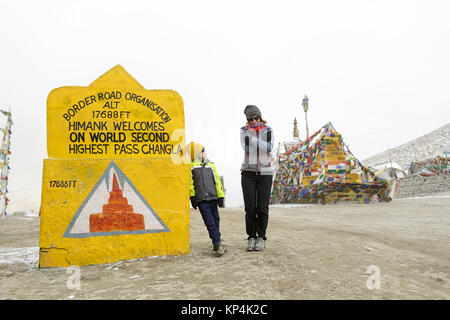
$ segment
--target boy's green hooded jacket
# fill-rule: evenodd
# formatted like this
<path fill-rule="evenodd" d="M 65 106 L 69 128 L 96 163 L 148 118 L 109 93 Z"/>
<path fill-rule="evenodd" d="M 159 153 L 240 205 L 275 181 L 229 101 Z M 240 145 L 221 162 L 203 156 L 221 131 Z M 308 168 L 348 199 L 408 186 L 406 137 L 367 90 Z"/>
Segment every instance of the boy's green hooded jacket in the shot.
<path fill-rule="evenodd" d="M 202 163 L 200 159 L 196 158 L 191 163 L 190 193 L 190 197 L 195 196 L 197 201 L 208 201 L 215 200 L 218 198 L 224 198 L 224 193 L 220 178 L 215 167 L 213 162 L 210 162 L 208 158 Z"/>

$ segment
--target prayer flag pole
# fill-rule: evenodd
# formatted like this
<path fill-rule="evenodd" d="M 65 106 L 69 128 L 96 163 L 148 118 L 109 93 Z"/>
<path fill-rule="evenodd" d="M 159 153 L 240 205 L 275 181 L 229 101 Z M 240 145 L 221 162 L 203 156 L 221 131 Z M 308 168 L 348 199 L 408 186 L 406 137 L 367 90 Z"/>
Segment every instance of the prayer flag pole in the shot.
<path fill-rule="evenodd" d="M 307 114 L 308 108 L 309 98 L 305 95 L 302 102 L 303 109 L 305 113 L 306 130 L 307 135 L 306 138 L 307 140 L 309 137 L 309 132 L 307 118 Z"/>
<path fill-rule="evenodd" d="M 7 192 L 8 176 L 9 170 L 8 159 L 10 152 L 10 138 L 12 121 L 11 112 L 11 107 L 9 106 L 8 112 L 1 109 L 1 113 L 7 116 L 7 120 L 5 128 L 3 132 L 4 133 L 1 146 L 0 153 L 0 157 L 3 158 L 0 181 L 1 206 L 2 206 L 1 210 L 1 214 L 3 218 L 6 216 L 6 210 L 8 203 L 9 199 L 7 197 Z"/>

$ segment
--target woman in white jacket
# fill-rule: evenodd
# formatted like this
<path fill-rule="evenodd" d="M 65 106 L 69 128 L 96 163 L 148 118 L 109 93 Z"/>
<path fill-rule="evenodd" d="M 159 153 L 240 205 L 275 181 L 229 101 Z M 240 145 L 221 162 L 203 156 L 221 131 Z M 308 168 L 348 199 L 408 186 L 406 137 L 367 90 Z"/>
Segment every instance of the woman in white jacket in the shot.
<path fill-rule="evenodd" d="M 261 251 L 265 249 L 266 231 L 268 223 L 270 194 L 272 185 L 272 174 L 273 170 L 271 160 L 271 153 L 273 145 L 273 132 L 271 127 L 267 125 L 266 121 L 262 119 L 261 113 L 258 107 L 253 105 L 248 105 L 244 111 L 247 121 L 246 125 L 241 128 L 240 136 L 241 144 L 245 152 L 244 159 L 241 169 L 241 184 L 244 198 L 246 230 L 248 237 L 247 251 Z"/>

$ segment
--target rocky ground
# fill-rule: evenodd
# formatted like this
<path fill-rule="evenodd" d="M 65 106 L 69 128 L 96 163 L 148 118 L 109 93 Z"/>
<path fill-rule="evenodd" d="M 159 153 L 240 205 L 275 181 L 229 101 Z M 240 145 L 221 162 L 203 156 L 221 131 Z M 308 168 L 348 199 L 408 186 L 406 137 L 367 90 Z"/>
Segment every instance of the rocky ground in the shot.
<path fill-rule="evenodd" d="M 375 166 L 390 162 L 394 162 L 405 168 L 413 161 L 422 161 L 440 155 L 445 151 L 450 151 L 450 123 L 449 123 L 423 136 L 401 145 L 382 152 L 362 161 L 365 164 L 371 166 Z"/>
<path fill-rule="evenodd" d="M 208 237 L 199 212 L 191 210 L 191 254 L 184 256 L 170 256 L 122 261 L 110 264 L 80 267 L 80 289 L 71 288 L 70 275 L 67 268 L 36 269 L 39 240 L 39 217 L 9 216 L 0 220 L 0 299 L 133 299 L 265 299 L 288 300 L 317 299 L 450 299 L 450 192 L 433 196 L 395 200 L 390 203 L 296 206 L 271 206 L 267 246 L 264 252 L 247 252 L 243 210 L 239 208 L 221 209 L 222 236 L 230 251 L 220 258 L 213 257 Z"/>

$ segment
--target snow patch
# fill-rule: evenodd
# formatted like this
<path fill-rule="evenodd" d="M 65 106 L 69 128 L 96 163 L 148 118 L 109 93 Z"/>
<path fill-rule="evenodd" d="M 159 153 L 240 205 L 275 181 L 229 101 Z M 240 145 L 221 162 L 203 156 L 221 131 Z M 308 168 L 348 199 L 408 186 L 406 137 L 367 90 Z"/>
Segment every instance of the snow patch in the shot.
<path fill-rule="evenodd" d="M 272 204 L 274 205 L 270 205 L 270 207 L 279 208 L 290 208 L 301 207 L 305 207 L 316 206 L 316 204 Z"/>
<path fill-rule="evenodd" d="M 24 263 L 34 268 L 38 265 L 39 257 L 39 247 L 24 247 L 20 248 L 16 247 L 0 247 L 0 264 Z"/>

